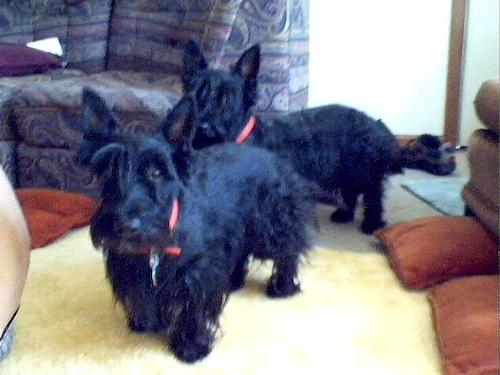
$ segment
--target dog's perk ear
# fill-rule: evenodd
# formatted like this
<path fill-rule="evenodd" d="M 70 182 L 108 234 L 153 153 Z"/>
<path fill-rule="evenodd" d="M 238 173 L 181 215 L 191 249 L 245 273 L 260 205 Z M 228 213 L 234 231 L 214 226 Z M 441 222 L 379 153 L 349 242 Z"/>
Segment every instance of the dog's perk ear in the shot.
<path fill-rule="evenodd" d="M 168 114 L 161 127 L 160 126 L 160 131 L 165 140 L 166 140 L 170 143 L 175 144 L 179 142 L 190 142 L 193 130 L 192 114 L 193 116 L 192 107 L 192 100 L 186 96 L 180 100 Z"/>
<path fill-rule="evenodd" d="M 125 151 L 123 145 L 116 143 L 111 143 L 96 151 L 92 156 L 90 160 L 89 164 L 92 169 L 98 176 L 102 176 L 106 171 L 113 169 L 112 167 L 117 163 L 119 158 L 121 154 Z"/>
<path fill-rule="evenodd" d="M 188 91 L 192 76 L 198 71 L 204 69 L 208 66 L 205 58 L 201 51 L 201 50 L 197 43 L 193 40 L 189 40 L 185 47 L 183 59 L 183 69 L 182 80 L 184 85 L 184 89 Z"/>
<path fill-rule="evenodd" d="M 117 131 L 117 123 L 113 115 L 107 106 L 105 102 L 96 92 L 86 86 L 82 93 L 82 100 L 84 123 L 86 130 L 92 129 L 100 131 L 108 135 Z"/>
<path fill-rule="evenodd" d="M 248 80 L 255 80 L 258 76 L 260 64 L 260 44 L 255 44 L 243 53 L 231 71 L 242 76 Z"/>
<path fill-rule="evenodd" d="M 83 141 L 80 145 L 76 158 L 78 162 L 85 166 L 89 166 L 93 168 L 101 174 L 103 173 L 100 167 L 94 168 L 93 158 L 98 154 L 100 150 L 116 141 L 116 136 L 119 132 L 116 121 L 111 112 L 108 108 L 104 101 L 96 92 L 89 88 L 85 87 L 82 93 L 83 119 L 84 127 Z"/>

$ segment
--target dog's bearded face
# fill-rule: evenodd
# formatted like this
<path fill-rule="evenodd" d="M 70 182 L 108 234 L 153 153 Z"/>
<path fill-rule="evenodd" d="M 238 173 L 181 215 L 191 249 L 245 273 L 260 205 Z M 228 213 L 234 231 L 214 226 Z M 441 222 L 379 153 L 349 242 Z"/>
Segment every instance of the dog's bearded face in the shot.
<path fill-rule="evenodd" d="M 260 63 L 260 49 L 257 44 L 245 51 L 234 66 L 228 71 L 209 69 L 204 56 L 195 42 L 190 42 L 186 47 L 184 57 L 183 76 L 182 76 L 185 95 L 190 97 L 193 103 L 194 119 L 197 125 L 192 140 L 192 144 L 195 149 L 200 149 L 218 143 L 229 141 L 239 131 L 242 124 L 248 117 L 248 112 L 255 103 L 257 96 L 257 79 Z"/>
<path fill-rule="evenodd" d="M 95 247 L 101 246 L 107 250 L 133 254 L 149 253 L 152 249 L 168 246 L 170 237 L 168 222 L 173 202 L 180 195 L 180 185 L 171 158 L 171 151 L 169 145 L 153 137 L 130 136 L 120 133 L 113 117 L 107 121 L 114 124 L 104 129 L 97 127 L 94 120 L 94 124 L 88 124 L 93 130 L 86 132 L 84 141 L 80 150 L 80 159 L 89 166 L 96 176 L 101 187 L 101 206 L 91 223 L 91 234 Z M 97 120 L 111 116 L 111 113 L 102 114 L 104 102 L 94 93 L 84 94 L 84 106 L 86 113 L 96 116 Z"/>

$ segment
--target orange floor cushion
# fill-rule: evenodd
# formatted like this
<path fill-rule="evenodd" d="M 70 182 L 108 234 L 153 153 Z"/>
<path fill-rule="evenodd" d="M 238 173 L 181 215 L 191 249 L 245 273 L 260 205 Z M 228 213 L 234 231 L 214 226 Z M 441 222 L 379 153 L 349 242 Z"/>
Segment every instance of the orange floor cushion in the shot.
<path fill-rule="evenodd" d="M 34 249 L 45 246 L 67 233 L 70 229 L 88 225 L 98 206 L 97 202 L 93 199 L 84 195 L 49 189 L 16 189 L 16 195 L 19 201 L 27 222 L 31 237 L 32 249 Z"/>
<path fill-rule="evenodd" d="M 374 233 L 387 251 L 388 260 L 392 268 L 405 286 L 412 289 L 422 289 L 456 277 L 472 275 L 498 274 L 498 245 L 493 235 L 484 228 L 476 219 L 465 217 L 440 216 L 420 219 L 397 224 Z"/>
<path fill-rule="evenodd" d="M 498 350 L 498 307 L 499 279 L 497 275 L 491 276 L 473 276 L 452 280 L 435 287 L 429 291 L 429 297 L 432 307 L 434 324 L 442 357 L 444 370 L 446 375 L 499 375 Z"/>

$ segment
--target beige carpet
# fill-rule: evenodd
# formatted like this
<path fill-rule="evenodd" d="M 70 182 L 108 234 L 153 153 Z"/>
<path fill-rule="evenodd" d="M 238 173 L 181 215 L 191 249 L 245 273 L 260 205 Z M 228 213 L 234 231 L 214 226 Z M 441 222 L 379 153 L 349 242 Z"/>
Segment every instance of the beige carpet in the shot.
<path fill-rule="evenodd" d="M 351 252 L 317 247 L 302 273 L 303 292 L 296 297 L 280 301 L 267 299 L 263 291 L 270 270 L 265 264 L 252 270 L 246 288 L 231 297 L 224 311 L 222 322 L 223 334 L 209 357 L 195 365 L 184 365 L 174 358 L 162 340 L 156 336 L 129 333 L 120 305 L 115 305 L 104 275 L 101 254 L 91 247 L 87 227 L 71 234 L 47 248 L 34 251 L 28 282 L 19 316 L 15 346 L 10 356 L 0 366 L 1 375 L 31 374 L 170 374 L 251 375 L 286 374 L 383 374 L 426 375 L 439 374 L 441 370 L 426 294 L 408 292 L 402 288 L 387 265 L 385 257 L 375 252 Z"/>

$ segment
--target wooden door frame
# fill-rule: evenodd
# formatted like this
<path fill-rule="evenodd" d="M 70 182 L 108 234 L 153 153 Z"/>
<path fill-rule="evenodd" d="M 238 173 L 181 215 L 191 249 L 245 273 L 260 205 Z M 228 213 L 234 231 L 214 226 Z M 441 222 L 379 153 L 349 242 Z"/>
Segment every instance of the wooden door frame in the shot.
<path fill-rule="evenodd" d="M 452 0 L 450 35 L 448 62 L 448 69 L 446 91 L 445 113 L 444 124 L 443 138 L 454 146 L 458 146 L 459 140 L 462 91 L 464 60 L 466 44 L 466 29 L 468 6 L 469 0 Z"/>

